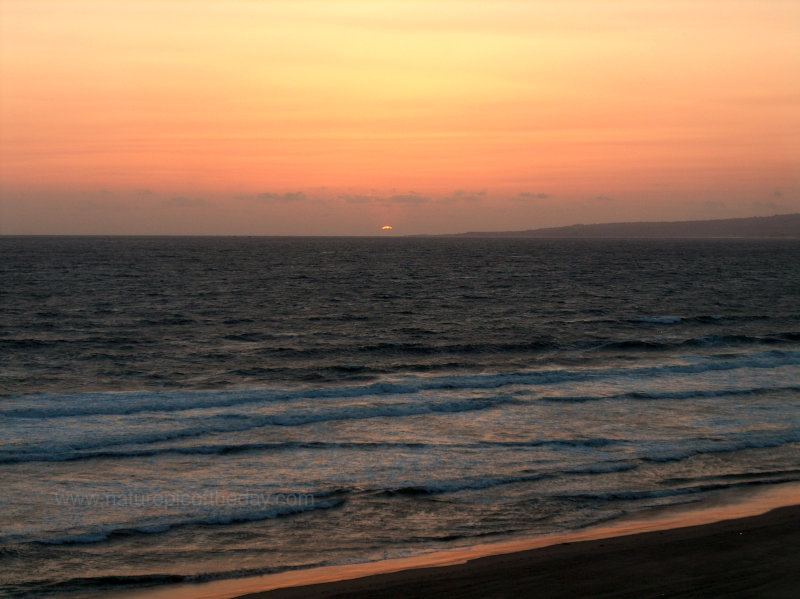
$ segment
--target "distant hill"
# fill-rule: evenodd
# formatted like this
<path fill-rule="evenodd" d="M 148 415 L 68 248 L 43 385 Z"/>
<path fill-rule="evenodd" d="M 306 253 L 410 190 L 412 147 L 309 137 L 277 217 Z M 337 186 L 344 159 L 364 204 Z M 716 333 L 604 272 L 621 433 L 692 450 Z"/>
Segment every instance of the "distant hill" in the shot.
<path fill-rule="evenodd" d="M 563 227 L 547 228 L 517 231 L 489 232 L 470 232 L 448 236 L 465 237 L 514 237 L 547 238 L 800 238 L 800 213 L 758 217 L 712 220 L 661 222 L 628 222 L 584 225 L 580 224 Z"/>

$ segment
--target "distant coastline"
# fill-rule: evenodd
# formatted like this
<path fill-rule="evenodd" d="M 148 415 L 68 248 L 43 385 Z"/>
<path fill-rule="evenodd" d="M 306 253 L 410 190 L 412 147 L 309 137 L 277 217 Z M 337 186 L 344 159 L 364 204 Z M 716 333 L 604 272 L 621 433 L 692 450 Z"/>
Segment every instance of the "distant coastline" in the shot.
<path fill-rule="evenodd" d="M 458 233 L 397 234 L 387 236 L 391 238 L 526 238 L 549 239 L 769 239 L 800 239 L 800 213 L 790 213 L 771 216 L 682 221 L 649 221 L 579 224 L 566 226 L 507 231 L 473 231 Z M 265 235 L 243 234 L 214 234 L 128 233 L 124 234 L 106 233 L 51 234 L 47 233 L 0 233 L 0 239 L 27 238 L 210 238 L 218 237 L 225 238 L 369 238 L 387 237 L 383 235 Z"/>
<path fill-rule="evenodd" d="M 470 232 L 446 235 L 437 235 L 437 237 L 512 237 L 535 238 L 800 238 L 800 213 L 794 213 L 763 217 L 756 217 L 708 220 L 657 222 L 623 222 L 599 224 L 577 224 L 569 226 L 512 231 L 490 232 Z"/>

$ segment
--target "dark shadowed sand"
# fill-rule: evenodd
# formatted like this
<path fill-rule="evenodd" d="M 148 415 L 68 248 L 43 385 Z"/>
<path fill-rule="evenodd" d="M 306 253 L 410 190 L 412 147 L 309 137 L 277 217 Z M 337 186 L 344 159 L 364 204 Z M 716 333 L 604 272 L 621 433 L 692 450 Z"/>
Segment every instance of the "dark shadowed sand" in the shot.
<path fill-rule="evenodd" d="M 648 510 L 598 526 L 555 536 L 519 539 L 379 562 L 299 570 L 270 575 L 197 584 L 184 584 L 117 593 L 114 599 L 200 599 L 379 598 L 450 597 L 473 598 L 609 598 L 710 597 L 790 599 L 800 598 L 800 483 L 787 483 L 754 488 L 723 491 L 697 503 Z"/>
<path fill-rule="evenodd" d="M 505 598 L 646 597 L 762 597 L 774 599 L 800 597 L 800 506 L 777 509 L 763 515 L 675 529 L 557 545 L 543 548 L 475 559 L 462 564 L 440 567 L 415 569 L 323 584 L 287 588 L 245 595 L 249 599 L 330 598 L 334 597 L 407 599 L 413 597 Z"/>

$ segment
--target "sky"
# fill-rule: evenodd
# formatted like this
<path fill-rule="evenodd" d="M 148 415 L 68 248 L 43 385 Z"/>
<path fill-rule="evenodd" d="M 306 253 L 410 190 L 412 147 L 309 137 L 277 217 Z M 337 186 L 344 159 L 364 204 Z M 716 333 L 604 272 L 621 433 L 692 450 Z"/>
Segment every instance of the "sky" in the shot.
<path fill-rule="evenodd" d="M 793 0 L 567 0 L 529 1 L 425 0 L 311 1 L 205 0 L 0 0 L 0 234 L 398 235 L 525 229 L 580 223 L 723 218 L 799 212 L 800 205 L 800 2 Z"/>

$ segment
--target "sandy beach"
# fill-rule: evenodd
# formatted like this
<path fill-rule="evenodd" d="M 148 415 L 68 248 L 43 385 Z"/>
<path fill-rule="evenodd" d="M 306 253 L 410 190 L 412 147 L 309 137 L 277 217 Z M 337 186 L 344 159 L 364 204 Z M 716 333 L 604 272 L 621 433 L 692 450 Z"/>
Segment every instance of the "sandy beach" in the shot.
<path fill-rule="evenodd" d="M 557 545 L 525 551 L 479 558 L 451 566 L 415 569 L 323 584 L 287 588 L 244 595 L 240 599 L 280 599 L 348 597 L 361 598 L 458 597 L 468 598 L 571 597 L 767 597 L 772 599 L 796 597 L 800 582 L 800 505 L 775 509 L 763 515 L 721 521 L 716 523 Z"/>
<path fill-rule="evenodd" d="M 538 598 L 583 597 L 737 597 L 794 598 L 800 585 L 800 522 L 800 485 L 789 483 L 765 488 L 728 491 L 693 504 L 654 509 L 581 530 L 558 535 L 518 539 L 397 559 L 285 572 L 277 574 L 196 584 L 180 584 L 113 594 L 116 599 L 276 599 L 355 597 L 401 598 L 416 597 L 534 597 Z"/>

